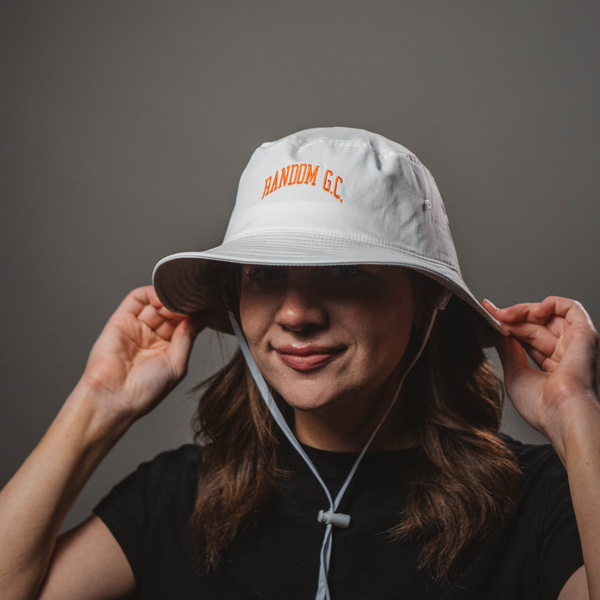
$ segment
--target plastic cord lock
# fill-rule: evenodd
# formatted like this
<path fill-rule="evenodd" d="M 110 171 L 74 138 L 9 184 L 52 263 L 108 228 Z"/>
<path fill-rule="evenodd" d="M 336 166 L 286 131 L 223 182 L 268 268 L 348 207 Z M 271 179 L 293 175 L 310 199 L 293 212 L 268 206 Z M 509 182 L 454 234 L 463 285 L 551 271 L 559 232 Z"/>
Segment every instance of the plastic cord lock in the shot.
<path fill-rule="evenodd" d="M 330 524 L 342 528 L 348 528 L 350 524 L 351 520 L 350 515 L 340 513 L 336 513 L 329 510 L 325 511 L 321 510 L 318 515 L 318 522 L 322 522 L 326 524 Z"/>

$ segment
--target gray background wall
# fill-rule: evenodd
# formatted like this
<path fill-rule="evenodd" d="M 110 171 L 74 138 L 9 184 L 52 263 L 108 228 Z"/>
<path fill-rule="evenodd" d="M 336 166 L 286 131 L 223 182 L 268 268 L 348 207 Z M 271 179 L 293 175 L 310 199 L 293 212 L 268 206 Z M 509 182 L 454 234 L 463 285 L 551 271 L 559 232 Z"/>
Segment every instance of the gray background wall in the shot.
<path fill-rule="evenodd" d="M 600 242 L 598 231 L 600 69 L 598 55 L 600 6 L 597 2 L 428 0 L 416 2 L 314 1 L 199 2 L 195 1 L 5 2 L 0 7 L 0 169 L 1 321 L 0 484 L 5 483 L 41 437 L 83 370 L 88 351 L 107 318 L 130 288 L 149 283 L 154 262 L 173 251 L 208 248 L 221 242 L 240 174 L 255 146 L 303 128 L 330 125 L 357 126 L 378 132 L 411 148 L 432 171 L 444 197 L 465 278 L 479 298 L 488 297 L 501 306 L 555 294 L 578 298 L 600 324 L 597 270 Z M 189 377 L 156 411 L 136 424 L 104 462 L 75 506 L 66 526 L 79 522 L 112 485 L 144 460 L 189 440 L 189 420 L 195 401 L 186 391 L 223 361 L 218 343 L 207 332 L 197 341 Z M 510 411 L 504 428 L 523 440 L 541 440 Z"/>

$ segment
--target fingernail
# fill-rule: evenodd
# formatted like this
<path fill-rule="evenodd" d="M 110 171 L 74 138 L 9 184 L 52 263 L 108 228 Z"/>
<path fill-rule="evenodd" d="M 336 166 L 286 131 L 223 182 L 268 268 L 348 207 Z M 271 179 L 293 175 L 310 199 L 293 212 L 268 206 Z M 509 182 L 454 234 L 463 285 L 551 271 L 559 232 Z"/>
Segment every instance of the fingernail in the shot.
<path fill-rule="evenodd" d="M 496 305 L 488 299 L 487 298 L 483 301 L 486 302 L 491 305 L 491 307 L 495 309 L 495 310 L 499 310 L 498 307 L 494 306 Z"/>

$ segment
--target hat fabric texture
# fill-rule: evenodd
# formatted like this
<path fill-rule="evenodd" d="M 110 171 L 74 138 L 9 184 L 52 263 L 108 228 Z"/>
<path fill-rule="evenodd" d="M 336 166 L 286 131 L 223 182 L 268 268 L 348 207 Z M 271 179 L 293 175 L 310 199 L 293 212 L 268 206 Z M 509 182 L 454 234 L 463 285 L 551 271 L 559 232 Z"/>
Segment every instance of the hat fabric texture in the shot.
<path fill-rule="evenodd" d="M 494 328 L 502 331 L 502 326 L 478 302 L 463 280 L 443 203 L 432 175 L 413 153 L 406 148 L 380 135 L 359 129 L 335 127 L 309 129 L 263 145 L 255 151 L 241 177 L 234 209 L 222 245 L 205 251 L 177 253 L 163 258 L 154 268 L 153 283 L 161 302 L 173 312 L 191 314 L 206 307 L 206 277 L 210 277 L 210 270 L 203 268 L 204 261 L 222 261 L 231 263 L 300 266 L 355 264 L 396 265 L 416 270 L 434 279 L 468 304 Z"/>

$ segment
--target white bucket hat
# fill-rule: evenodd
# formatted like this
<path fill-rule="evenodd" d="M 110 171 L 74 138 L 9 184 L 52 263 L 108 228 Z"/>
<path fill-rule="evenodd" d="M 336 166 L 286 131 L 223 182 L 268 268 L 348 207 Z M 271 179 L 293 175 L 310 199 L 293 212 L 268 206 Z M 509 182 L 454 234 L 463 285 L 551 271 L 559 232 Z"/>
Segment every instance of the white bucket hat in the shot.
<path fill-rule="evenodd" d="M 463 280 L 442 200 L 434 180 L 427 168 L 406 148 L 379 135 L 358 129 L 335 127 L 309 129 L 260 146 L 254 153 L 240 180 L 236 203 L 222 245 L 205 251 L 173 254 L 161 260 L 154 269 L 153 282 L 159 298 L 167 308 L 177 313 L 191 314 L 207 306 L 204 261 L 221 261 L 233 263 L 299 266 L 353 264 L 381 264 L 402 266 L 416 270 L 434 279 L 468 304 L 492 326 L 502 332 L 502 326 L 480 305 Z"/>
<path fill-rule="evenodd" d="M 356 461 L 336 497 L 332 495 L 281 413 L 251 353 L 241 328 L 230 312 L 230 321 L 249 369 L 265 402 L 278 425 L 311 470 L 323 489 L 328 504 L 314 518 L 325 526 L 315 600 L 330 600 L 328 577 L 333 540 L 332 527 L 349 528 L 352 516 L 338 512 L 342 498 L 371 443 L 399 397 L 404 379 L 419 358 L 429 338 L 438 310 L 443 310 L 452 293 L 465 301 L 492 326 L 502 331 L 503 327 L 479 304 L 463 281 L 441 198 L 431 174 L 409 150 L 381 136 L 361 130 L 345 128 L 322 128 L 306 130 L 262 146 L 255 151 L 241 178 L 236 202 L 223 244 L 206 252 L 185 252 L 166 257 L 156 265 L 153 276 L 154 285 L 160 299 L 166 307 L 176 312 L 191 314 L 207 306 L 206 297 L 210 270 L 204 269 L 205 261 L 221 261 L 233 263 L 298 266 L 353 264 L 382 264 L 408 267 L 429 276 L 445 286 L 446 291 L 436 300 L 428 327 L 419 349 L 404 372 L 389 406 Z"/>

